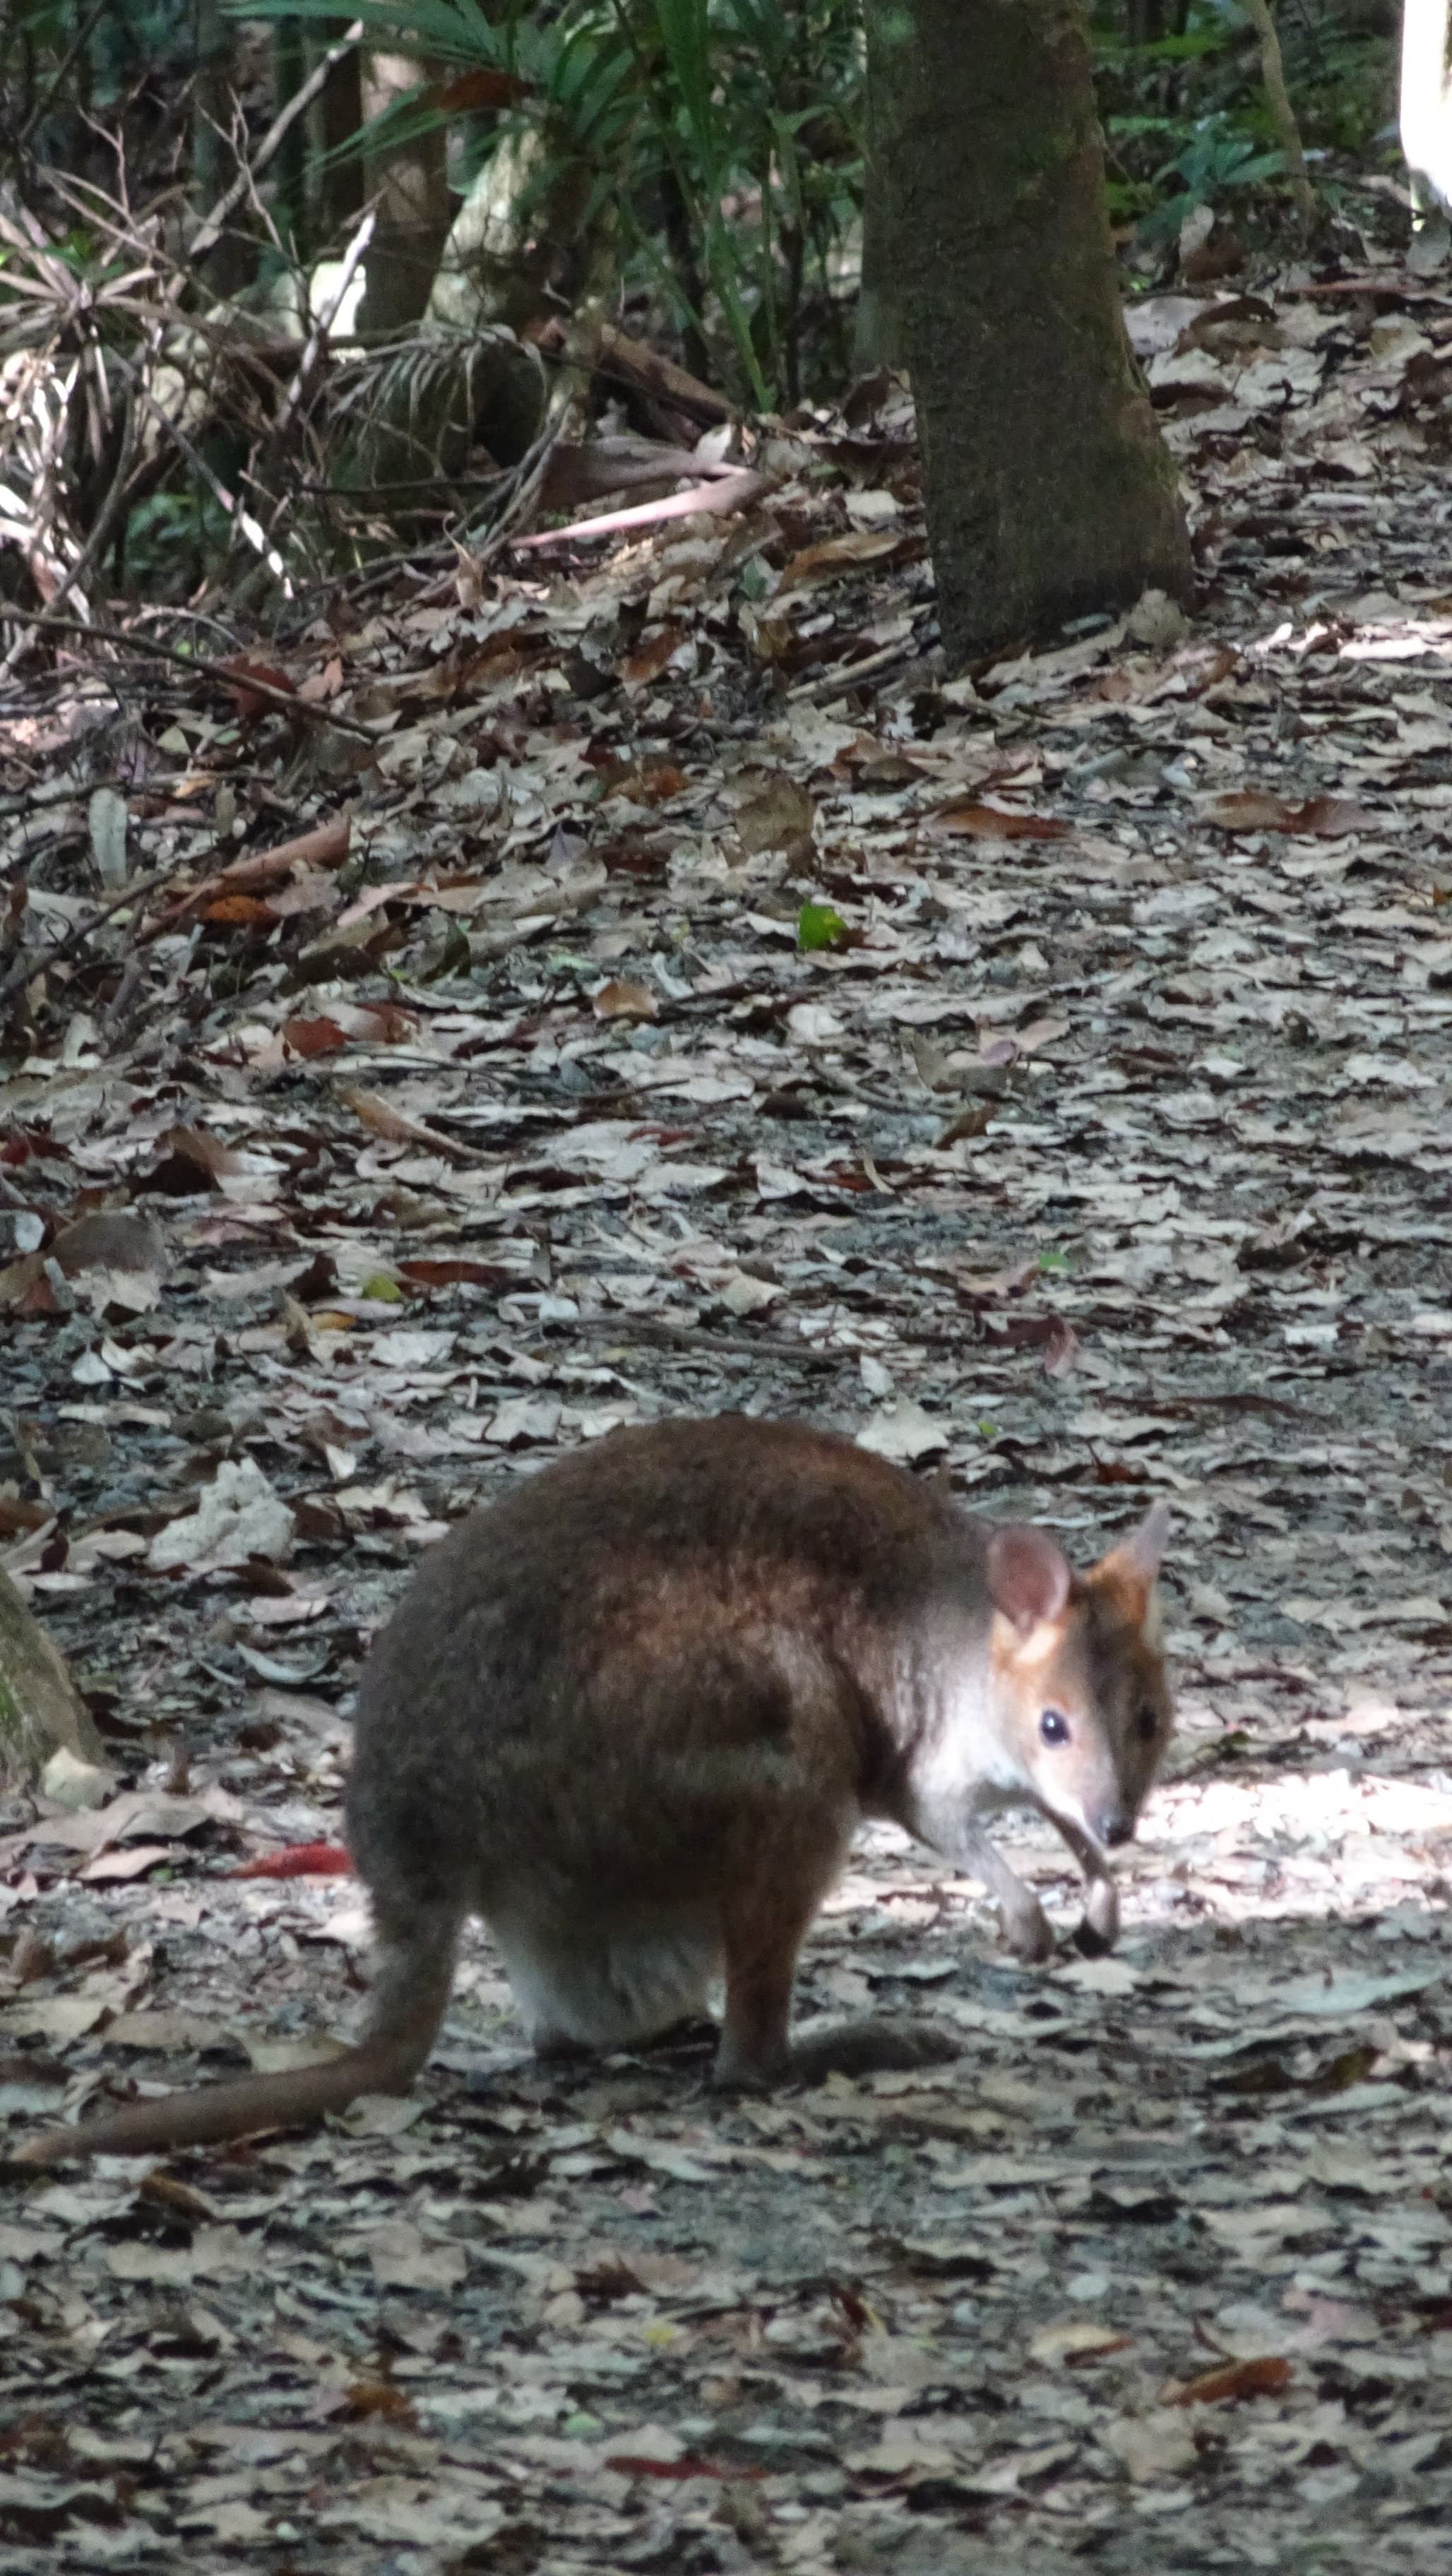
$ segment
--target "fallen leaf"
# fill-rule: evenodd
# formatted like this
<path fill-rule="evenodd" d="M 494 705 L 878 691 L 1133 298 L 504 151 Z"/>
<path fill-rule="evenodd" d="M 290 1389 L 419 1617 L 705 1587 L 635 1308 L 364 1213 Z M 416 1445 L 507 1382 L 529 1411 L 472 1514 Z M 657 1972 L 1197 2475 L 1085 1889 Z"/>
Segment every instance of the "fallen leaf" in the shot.
<path fill-rule="evenodd" d="M 1267 2356 L 1237 2360 L 1205 2372 L 1187 2382 L 1168 2382 L 1162 2394 L 1162 2401 L 1166 2406 L 1180 2407 L 1240 2400 L 1251 2396 L 1279 2393 L 1290 2385 L 1294 2374 L 1291 2363 L 1282 2357 Z"/>

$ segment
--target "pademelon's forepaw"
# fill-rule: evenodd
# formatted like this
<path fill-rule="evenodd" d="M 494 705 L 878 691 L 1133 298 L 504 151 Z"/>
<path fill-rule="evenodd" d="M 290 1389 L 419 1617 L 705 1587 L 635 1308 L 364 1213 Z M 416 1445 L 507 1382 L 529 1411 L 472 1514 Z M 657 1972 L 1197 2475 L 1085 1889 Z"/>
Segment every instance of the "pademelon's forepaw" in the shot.
<path fill-rule="evenodd" d="M 1073 1937 L 1075 1946 L 1082 1955 L 1089 1958 L 1102 1957 L 1114 1947 L 1120 1928 L 1118 1894 L 1112 1880 L 1102 1879 L 1091 1882 L 1086 1900 L 1084 1915 Z"/>

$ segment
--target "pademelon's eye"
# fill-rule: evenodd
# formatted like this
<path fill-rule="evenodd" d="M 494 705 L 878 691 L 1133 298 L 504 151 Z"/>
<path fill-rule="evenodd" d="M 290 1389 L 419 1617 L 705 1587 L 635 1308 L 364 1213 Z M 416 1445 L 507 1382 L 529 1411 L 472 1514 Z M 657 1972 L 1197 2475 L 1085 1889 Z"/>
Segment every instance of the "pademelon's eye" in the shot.
<path fill-rule="evenodd" d="M 1071 1730 L 1068 1719 L 1056 1708 L 1048 1708 L 1042 1712 L 1039 1725 L 1041 1739 L 1047 1746 L 1060 1747 L 1069 1742 Z"/>
<path fill-rule="evenodd" d="M 1145 1703 L 1136 1711 L 1133 1722 L 1133 1732 L 1139 1740 L 1146 1743 L 1153 1741 L 1159 1732 L 1159 1713 L 1153 1705 Z"/>

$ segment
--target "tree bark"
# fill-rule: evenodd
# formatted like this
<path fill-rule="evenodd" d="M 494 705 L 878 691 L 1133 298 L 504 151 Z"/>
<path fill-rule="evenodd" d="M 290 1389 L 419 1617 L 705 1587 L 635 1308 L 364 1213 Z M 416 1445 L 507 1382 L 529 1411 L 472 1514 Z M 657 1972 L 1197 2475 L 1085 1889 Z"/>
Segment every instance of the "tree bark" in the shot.
<path fill-rule="evenodd" d="M 1401 146 L 1411 176 L 1414 200 L 1419 209 L 1452 206 L 1452 11 L 1447 0 L 1405 0 L 1402 43 L 1399 118 Z"/>
<path fill-rule="evenodd" d="M 192 162 L 193 194 L 199 213 L 207 214 L 221 195 L 232 166 L 237 108 L 234 80 L 235 23 L 226 16 L 218 0 L 196 0 L 196 70 L 192 118 Z M 208 291 L 220 300 L 237 293 L 245 283 L 249 262 L 249 246 L 245 221 L 231 222 L 205 259 L 204 274 Z"/>
<path fill-rule="evenodd" d="M 1309 234 L 1316 220 L 1316 201 L 1309 182 L 1299 127 L 1287 89 L 1278 34 L 1268 0 L 1242 0 L 1259 38 L 1267 103 L 1283 150 L 1292 198 L 1302 230 Z"/>
<path fill-rule="evenodd" d="M 862 259 L 852 363 L 860 376 L 880 366 L 899 367 L 904 363 L 903 322 L 896 281 L 899 265 L 889 235 L 896 199 L 883 174 L 882 156 L 890 124 L 887 104 L 892 76 L 892 61 L 883 62 L 882 8 L 871 9 L 868 18 L 868 72 L 862 224 Z"/>
<path fill-rule="evenodd" d="M 447 179 L 446 130 L 440 125 L 401 146 L 371 157 L 366 186 L 378 205 L 377 223 L 366 261 L 366 289 L 357 327 L 365 334 L 395 332 L 417 321 L 425 311 L 454 213 Z M 417 59 L 374 51 L 365 56 L 361 74 L 364 115 L 374 117 L 415 88 L 431 67 Z"/>
<path fill-rule="evenodd" d="M 342 148 L 355 142 L 363 121 L 362 67 L 360 49 L 353 45 L 333 66 L 323 92 L 321 110 L 322 141 L 327 158 L 321 181 L 322 217 L 320 228 L 324 240 L 336 247 L 362 216 L 364 205 L 364 176 L 361 155 L 356 151 L 344 155 Z M 349 21 L 341 16 L 326 23 L 320 32 L 326 46 L 336 43 L 346 32 Z"/>
<path fill-rule="evenodd" d="M 55 1752 L 64 1749 L 89 1762 L 102 1763 L 105 1754 L 90 1716 L 75 1691 L 63 1659 L 7 1574 L 0 1570 L 0 1782 L 11 1784 L 32 1782 Z"/>
<path fill-rule="evenodd" d="M 945 647 L 957 663 L 1039 636 L 1089 611 L 1123 608 L 1149 586 L 1186 599 L 1193 572 L 1175 476 L 1124 330 L 1103 182 L 1103 158 L 1084 28 L 1077 0 L 871 0 L 874 129 L 919 425 L 927 514 Z"/>

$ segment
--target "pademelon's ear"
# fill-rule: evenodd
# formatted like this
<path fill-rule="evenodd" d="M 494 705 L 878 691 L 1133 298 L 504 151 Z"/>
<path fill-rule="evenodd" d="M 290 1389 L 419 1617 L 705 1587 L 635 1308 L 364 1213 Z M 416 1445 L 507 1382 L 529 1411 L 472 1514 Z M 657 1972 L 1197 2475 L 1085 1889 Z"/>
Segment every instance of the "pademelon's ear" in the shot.
<path fill-rule="evenodd" d="M 1091 1580 L 1118 1595 L 1126 1614 L 1137 1625 L 1144 1625 L 1169 1533 L 1169 1505 L 1162 1499 L 1154 1504 L 1135 1530 L 1095 1566 Z"/>
<path fill-rule="evenodd" d="M 1058 1619 L 1068 1602 L 1073 1572 L 1059 1547 L 1043 1532 L 1028 1524 L 1007 1524 L 994 1532 L 987 1551 L 987 1579 L 994 1606 L 1024 1636 L 1041 1623 Z"/>

